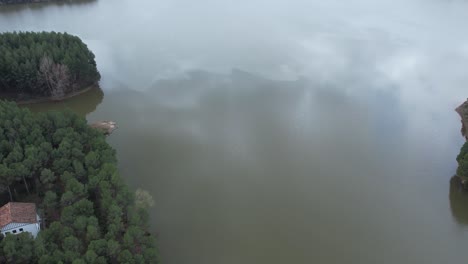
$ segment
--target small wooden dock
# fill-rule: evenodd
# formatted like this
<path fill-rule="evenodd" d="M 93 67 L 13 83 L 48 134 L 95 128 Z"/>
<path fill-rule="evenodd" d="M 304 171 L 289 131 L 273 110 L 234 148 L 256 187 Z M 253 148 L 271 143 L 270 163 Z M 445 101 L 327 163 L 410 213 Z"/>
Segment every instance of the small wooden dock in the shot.
<path fill-rule="evenodd" d="M 101 131 L 102 132 L 106 135 L 110 135 L 112 132 L 118 128 L 116 122 L 112 121 L 100 121 L 90 124 L 90 127 L 92 127 Z"/>

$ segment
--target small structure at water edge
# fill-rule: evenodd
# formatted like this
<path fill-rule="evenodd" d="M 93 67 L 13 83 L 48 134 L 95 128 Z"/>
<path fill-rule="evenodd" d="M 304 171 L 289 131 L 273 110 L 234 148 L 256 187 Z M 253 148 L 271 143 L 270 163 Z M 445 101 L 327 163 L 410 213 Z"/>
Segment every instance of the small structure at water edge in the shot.
<path fill-rule="evenodd" d="M 41 219 L 36 211 L 36 205 L 33 203 L 26 203 L 10 202 L 0 208 L 0 231 L 3 235 L 14 234 L 18 234 L 24 232 L 30 232 L 35 239 L 40 230 L 40 225 Z"/>
<path fill-rule="evenodd" d="M 90 124 L 91 128 L 92 127 L 99 130 L 105 134 L 106 135 L 110 135 L 117 127 L 116 122 L 112 121 L 100 121 Z"/>

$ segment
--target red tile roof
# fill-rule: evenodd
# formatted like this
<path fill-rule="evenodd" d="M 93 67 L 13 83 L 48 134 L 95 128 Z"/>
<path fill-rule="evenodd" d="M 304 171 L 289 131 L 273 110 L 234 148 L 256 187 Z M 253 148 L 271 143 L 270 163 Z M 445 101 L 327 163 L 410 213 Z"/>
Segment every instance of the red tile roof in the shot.
<path fill-rule="evenodd" d="M 36 205 L 33 203 L 23 203 L 11 202 L 0 208 L 0 229 L 7 225 L 11 223 L 37 223 L 36 212 Z"/>

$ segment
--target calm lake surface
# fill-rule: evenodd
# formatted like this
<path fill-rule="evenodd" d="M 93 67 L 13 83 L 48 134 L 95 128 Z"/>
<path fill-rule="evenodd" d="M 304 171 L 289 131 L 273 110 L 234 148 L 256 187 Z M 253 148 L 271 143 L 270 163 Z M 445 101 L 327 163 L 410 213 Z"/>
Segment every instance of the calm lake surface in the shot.
<path fill-rule="evenodd" d="M 171 264 L 285 264 L 336 263 L 373 264 L 466 263 L 468 242 L 468 196 L 449 182 L 456 169 L 455 158 L 462 144 L 459 119 L 453 109 L 468 96 L 468 2 L 460 0 L 350 0 L 346 1 L 250 0 L 227 1 L 151 0 L 99 0 L 65 4 L 41 4 L 0 7 L 0 31 L 64 31 L 80 36 L 94 52 L 102 76 L 101 91 L 95 90 L 64 102 L 30 106 L 34 110 L 71 108 L 91 121 L 106 119 L 115 120 L 121 127 L 107 140 L 117 151 L 122 175 L 132 187 L 149 190 L 156 202 L 151 214 L 152 230 L 157 233 L 163 262 Z"/>

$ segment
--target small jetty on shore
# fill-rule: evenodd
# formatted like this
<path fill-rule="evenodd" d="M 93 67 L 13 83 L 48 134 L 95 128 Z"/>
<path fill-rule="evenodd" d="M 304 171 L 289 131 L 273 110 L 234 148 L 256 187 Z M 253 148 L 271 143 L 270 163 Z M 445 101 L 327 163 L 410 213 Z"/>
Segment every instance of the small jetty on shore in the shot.
<path fill-rule="evenodd" d="M 112 121 L 96 121 L 98 122 L 91 123 L 90 126 L 101 131 L 102 132 L 106 135 L 108 136 L 109 135 L 115 130 L 118 128 L 116 122 Z"/>

